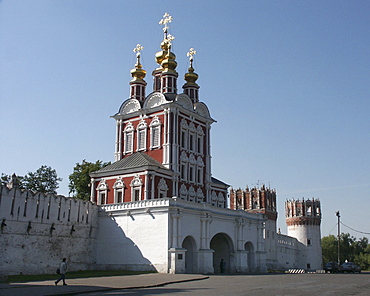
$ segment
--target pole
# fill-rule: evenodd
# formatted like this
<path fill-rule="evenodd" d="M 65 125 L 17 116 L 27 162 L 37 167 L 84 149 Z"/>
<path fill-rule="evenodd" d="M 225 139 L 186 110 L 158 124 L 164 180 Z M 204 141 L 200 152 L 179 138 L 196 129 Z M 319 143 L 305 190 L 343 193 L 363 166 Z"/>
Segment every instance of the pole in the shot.
<path fill-rule="evenodd" d="M 337 258 L 338 262 L 338 265 L 340 265 L 340 212 L 338 211 L 337 210 L 336 215 L 338 218 L 338 260 Z"/>

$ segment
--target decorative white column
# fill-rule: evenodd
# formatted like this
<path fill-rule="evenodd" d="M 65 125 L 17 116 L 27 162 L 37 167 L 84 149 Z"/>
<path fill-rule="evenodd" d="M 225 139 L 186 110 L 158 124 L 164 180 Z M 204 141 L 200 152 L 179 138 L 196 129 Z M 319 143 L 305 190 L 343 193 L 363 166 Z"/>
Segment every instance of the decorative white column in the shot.
<path fill-rule="evenodd" d="M 198 252 L 199 263 L 198 264 L 198 272 L 201 273 L 214 273 L 213 260 L 213 256 L 214 250 L 210 249 L 210 224 L 211 224 L 213 220 L 211 214 L 207 213 L 202 217 L 200 218 L 201 222 L 201 227 L 200 248 Z"/>
<path fill-rule="evenodd" d="M 165 167 L 170 169 L 170 163 L 169 165 L 170 159 L 170 140 L 169 142 L 170 134 L 170 129 L 171 123 L 170 118 L 171 113 L 170 113 L 169 109 L 165 109 L 164 112 L 164 127 L 163 131 L 164 135 L 163 152 L 163 164 Z"/>
<path fill-rule="evenodd" d="M 151 199 L 154 199 L 155 197 L 155 186 L 154 188 L 155 182 L 154 183 L 155 179 L 155 175 L 156 175 L 154 171 L 151 175 L 151 185 L 150 183 L 151 189 Z"/>
<path fill-rule="evenodd" d="M 259 272 L 265 272 L 267 271 L 266 260 L 266 254 L 264 242 L 264 235 L 265 223 L 266 222 L 262 221 L 261 222 L 257 222 L 257 249 L 256 253 L 257 257 L 257 267 Z"/>
<path fill-rule="evenodd" d="M 122 151 L 122 120 L 120 119 L 118 120 L 116 120 L 116 139 L 115 156 L 115 161 L 117 161 L 121 159 Z"/>
<path fill-rule="evenodd" d="M 209 249 L 210 247 L 210 240 L 209 236 L 210 230 L 210 224 L 212 221 L 213 220 L 211 215 L 208 212 L 205 216 L 201 217 L 201 244 L 200 248 L 203 249 Z"/>
<path fill-rule="evenodd" d="M 170 215 L 172 219 L 172 225 L 171 248 L 178 248 L 179 246 L 180 227 L 179 223 L 179 219 L 181 214 L 179 209 L 178 208 L 176 213 L 171 213 Z"/>
<path fill-rule="evenodd" d="M 169 265 L 169 273 L 176 274 L 181 273 L 185 273 L 186 269 L 185 268 L 185 257 L 186 249 L 181 248 L 179 245 L 179 239 L 181 236 L 181 231 L 180 218 L 181 216 L 179 208 L 176 213 L 170 214 L 172 222 L 172 227 L 171 242 L 171 246 L 169 250 L 169 256 L 170 260 Z"/>
<path fill-rule="evenodd" d="M 248 253 L 245 249 L 244 244 L 245 241 L 244 236 L 244 226 L 246 222 L 243 218 L 236 218 L 235 220 L 236 232 L 236 240 L 237 250 L 235 254 L 235 260 L 236 258 L 235 266 L 236 272 L 244 272 L 248 271 L 248 261 L 247 259 Z"/>
<path fill-rule="evenodd" d="M 90 201 L 94 203 L 95 201 L 95 179 L 93 178 L 91 178 L 90 188 L 91 192 Z"/>

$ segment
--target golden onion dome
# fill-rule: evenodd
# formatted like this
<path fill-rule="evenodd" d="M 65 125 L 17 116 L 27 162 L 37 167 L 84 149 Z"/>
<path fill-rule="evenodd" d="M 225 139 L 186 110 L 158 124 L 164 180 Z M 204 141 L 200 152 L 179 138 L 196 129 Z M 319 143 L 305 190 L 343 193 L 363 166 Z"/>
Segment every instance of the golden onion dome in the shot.
<path fill-rule="evenodd" d="M 145 48 L 139 44 L 137 44 L 137 45 L 133 51 L 136 52 L 137 62 L 136 60 L 135 68 L 130 71 L 131 74 L 133 78 L 132 81 L 137 80 L 142 80 L 144 79 L 146 75 L 146 71 L 142 69 L 142 66 L 140 62 L 140 59 L 141 51 Z"/>
<path fill-rule="evenodd" d="M 188 69 L 188 71 L 184 76 L 184 78 L 188 85 L 189 84 L 196 84 L 196 80 L 197 80 L 199 76 L 194 72 L 193 63 L 193 57 L 196 53 L 196 52 L 192 47 L 187 54 L 188 58 L 189 56 L 190 65 Z"/>
<path fill-rule="evenodd" d="M 168 51 L 165 56 L 161 63 L 161 65 L 163 69 L 164 72 L 176 72 L 175 70 L 177 66 L 177 62 L 175 61 L 176 57 L 177 56 L 173 53 L 169 51 Z"/>
<path fill-rule="evenodd" d="M 189 66 L 188 71 L 184 76 L 185 81 L 188 83 L 195 84 L 195 83 L 199 76 L 194 72 L 194 68 L 190 67 Z"/>

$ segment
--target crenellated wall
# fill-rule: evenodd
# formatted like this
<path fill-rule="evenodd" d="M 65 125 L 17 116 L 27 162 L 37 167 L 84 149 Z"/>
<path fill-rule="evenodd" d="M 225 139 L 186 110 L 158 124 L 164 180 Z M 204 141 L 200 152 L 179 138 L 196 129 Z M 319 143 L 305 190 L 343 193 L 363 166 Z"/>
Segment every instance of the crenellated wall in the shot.
<path fill-rule="evenodd" d="M 0 274 L 31 274 L 54 273 L 62 258 L 67 257 L 69 271 L 95 268 L 98 207 L 89 202 L 58 195 L 48 195 L 4 186 L 0 186 Z"/>

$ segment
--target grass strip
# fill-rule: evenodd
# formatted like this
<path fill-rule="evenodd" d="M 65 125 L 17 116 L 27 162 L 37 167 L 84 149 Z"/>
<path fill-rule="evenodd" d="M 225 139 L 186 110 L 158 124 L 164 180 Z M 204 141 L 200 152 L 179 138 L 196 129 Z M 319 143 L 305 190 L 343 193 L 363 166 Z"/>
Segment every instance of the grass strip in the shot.
<path fill-rule="evenodd" d="M 85 271 L 72 271 L 66 273 L 66 279 L 82 278 L 97 277 L 116 276 L 135 275 L 142 274 L 155 273 L 156 272 L 134 271 L 110 270 L 89 270 Z M 6 283 L 18 283 L 23 282 L 40 281 L 51 280 L 55 280 L 60 276 L 57 274 L 50 274 L 30 275 L 26 275 L 20 274 L 22 275 L 11 275 L 7 276 Z"/>

